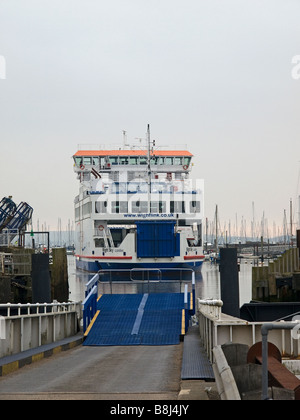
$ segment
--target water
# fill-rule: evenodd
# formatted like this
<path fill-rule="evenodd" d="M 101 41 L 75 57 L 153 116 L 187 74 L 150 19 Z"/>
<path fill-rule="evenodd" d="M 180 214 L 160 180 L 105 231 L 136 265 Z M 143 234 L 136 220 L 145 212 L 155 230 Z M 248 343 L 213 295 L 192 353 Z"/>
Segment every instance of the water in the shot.
<path fill-rule="evenodd" d="M 143 293 L 184 292 L 185 281 L 181 282 L 167 282 L 163 283 L 153 282 L 140 282 L 136 283 L 120 282 L 111 284 L 108 282 L 99 284 L 99 291 L 101 294 L 118 293 Z M 196 273 L 196 296 L 202 299 L 220 299 L 220 281 L 219 266 L 205 262 L 200 273 Z M 85 285 L 94 275 L 76 270 L 75 257 L 68 256 L 69 285 L 70 293 L 70 300 L 75 301 L 79 301 L 84 299 Z M 239 280 L 240 290 L 240 306 L 249 302 L 252 298 L 252 264 L 248 263 L 242 262 L 240 266 Z M 191 283 L 189 283 L 189 292 L 191 289 Z"/>

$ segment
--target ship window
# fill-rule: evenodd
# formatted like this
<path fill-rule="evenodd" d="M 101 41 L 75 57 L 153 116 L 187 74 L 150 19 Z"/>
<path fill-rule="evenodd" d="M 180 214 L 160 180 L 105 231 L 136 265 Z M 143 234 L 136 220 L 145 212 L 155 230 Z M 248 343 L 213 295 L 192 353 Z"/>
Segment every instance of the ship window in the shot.
<path fill-rule="evenodd" d="M 191 158 L 189 157 L 185 157 L 183 160 L 183 164 L 189 166 L 190 164 Z"/>
<path fill-rule="evenodd" d="M 83 217 L 89 216 L 91 214 L 92 208 L 92 204 L 93 203 L 89 202 L 83 205 Z"/>
<path fill-rule="evenodd" d="M 154 165 L 159 165 L 160 157 L 156 156 L 152 156 L 154 157 L 151 157 L 151 164 Z"/>
<path fill-rule="evenodd" d="M 103 238 L 96 238 L 95 241 L 95 247 L 98 248 L 103 248 L 105 247 L 104 240 Z"/>
<path fill-rule="evenodd" d="M 173 157 L 166 157 L 165 160 L 165 165 L 173 165 Z"/>
<path fill-rule="evenodd" d="M 158 202 L 153 201 L 150 205 L 151 205 L 151 213 L 166 213 L 166 202 L 164 201 L 156 201 Z"/>
<path fill-rule="evenodd" d="M 130 159 L 126 156 L 122 156 L 118 159 L 120 159 L 120 165 L 127 165 L 128 163 L 128 159 Z"/>
<path fill-rule="evenodd" d="M 140 165 L 146 165 L 147 163 L 147 158 L 145 157 L 140 157 Z"/>
<path fill-rule="evenodd" d="M 200 211 L 200 201 L 191 201 L 190 204 L 190 212 L 193 213 L 199 213 Z"/>
<path fill-rule="evenodd" d="M 115 214 L 123 213 L 127 213 L 128 211 L 128 202 L 126 201 L 114 201 L 112 202 L 111 211 L 113 213 L 117 213 Z"/>
<path fill-rule="evenodd" d="M 132 204 L 132 212 L 139 213 L 147 213 L 148 211 L 148 203 L 147 201 L 143 201 L 137 200 L 139 201 L 134 201 Z"/>
<path fill-rule="evenodd" d="M 128 213 L 128 202 L 126 201 L 120 201 L 120 213 Z"/>
<path fill-rule="evenodd" d="M 185 213 L 185 202 L 183 201 L 171 201 L 170 204 L 170 212 L 173 213 Z"/>
<path fill-rule="evenodd" d="M 103 168 L 105 167 L 106 162 L 106 158 L 105 157 L 101 157 L 100 160 L 100 167 Z"/>
<path fill-rule="evenodd" d="M 95 213 L 107 213 L 107 202 L 105 201 L 96 201 L 95 204 Z"/>
<path fill-rule="evenodd" d="M 138 157 L 130 157 L 129 160 L 129 164 L 132 165 L 137 165 L 138 163 Z"/>
<path fill-rule="evenodd" d="M 182 165 L 182 157 L 175 157 L 174 160 L 174 165 Z"/>
<path fill-rule="evenodd" d="M 92 161 L 90 157 L 83 157 L 83 165 L 91 165 L 92 163 Z"/>
<path fill-rule="evenodd" d="M 145 182 L 130 182 L 128 185 L 128 193 L 147 193 L 148 191 L 148 184 Z"/>
<path fill-rule="evenodd" d="M 75 219 L 76 221 L 80 220 L 80 207 L 76 207 L 78 208 L 75 208 Z"/>
<path fill-rule="evenodd" d="M 111 164 L 112 165 L 117 165 L 118 163 L 118 157 L 109 157 L 109 161 Z"/>
<path fill-rule="evenodd" d="M 82 157 L 75 157 L 74 159 L 76 166 L 80 166 L 82 163 Z"/>

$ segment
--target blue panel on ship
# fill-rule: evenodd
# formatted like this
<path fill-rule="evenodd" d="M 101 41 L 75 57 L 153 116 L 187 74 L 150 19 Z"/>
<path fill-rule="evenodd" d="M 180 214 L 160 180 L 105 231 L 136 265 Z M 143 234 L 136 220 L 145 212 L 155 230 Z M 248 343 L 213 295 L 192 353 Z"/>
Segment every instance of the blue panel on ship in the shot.
<path fill-rule="evenodd" d="M 180 249 L 180 233 L 175 234 L 175 221 L 136 221 L 137 229 L 137 258 L 170 258 L 179 255 Z"/>

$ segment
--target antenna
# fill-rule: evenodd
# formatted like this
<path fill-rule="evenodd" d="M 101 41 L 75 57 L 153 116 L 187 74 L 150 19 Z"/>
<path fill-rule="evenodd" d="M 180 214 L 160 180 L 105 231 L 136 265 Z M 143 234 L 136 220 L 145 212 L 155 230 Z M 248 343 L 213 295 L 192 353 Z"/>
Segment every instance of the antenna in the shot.
<path fill-rule="evenodd" d="M 123 145 L 124 149 L 130 145 L 127 143 L 127 131 L 123 130 Z"/>

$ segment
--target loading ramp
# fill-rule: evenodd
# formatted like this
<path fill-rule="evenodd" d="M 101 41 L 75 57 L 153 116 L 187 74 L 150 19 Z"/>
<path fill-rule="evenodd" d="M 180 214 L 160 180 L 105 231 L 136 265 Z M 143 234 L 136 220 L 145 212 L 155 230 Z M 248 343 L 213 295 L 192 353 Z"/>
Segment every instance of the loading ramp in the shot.
<path fill-rule="evenodd" d="M 88 346 L 107 346 L 142 345 L 152 346 L 178 344 L 185 333 L 187 318 L 186 314 L 191 308 L 193 300 L 190 295 L 188 300 L 189 304 L 188 311 L 185 309 L 183 293 L 173 293 L 151 294 L 133 294 L 103 295 L 98 298 L 96 312 L 94 317 L 85 333 L 85 340 L 83 345 Z"/>

